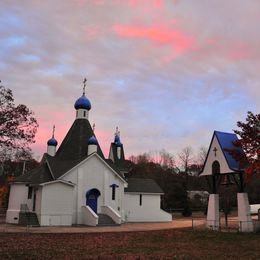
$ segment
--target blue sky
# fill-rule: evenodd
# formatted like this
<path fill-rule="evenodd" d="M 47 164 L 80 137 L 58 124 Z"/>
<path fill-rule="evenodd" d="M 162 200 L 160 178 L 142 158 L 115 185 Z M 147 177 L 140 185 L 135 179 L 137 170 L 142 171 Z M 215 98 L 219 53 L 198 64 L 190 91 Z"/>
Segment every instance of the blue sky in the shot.
<path fill-rule="evenodd" d="M 260 60 L 259 1 L 230 0 L 196 1 L 196 6 L 192 1 L 176 0 L 71 0 L 39 1 L 25 0 L 21 2 L 3 0 L 0 4 L 0 72 L 2 84 L 13 90 L 16 102 L 25 104 L 33 110 L 40 125 L 33 150 L 38 158 L 46 149 L 46 142 L 51 135 L 52 125 L 56 124 L 56 138 L 61 142 L 75 118 L 74 102 L 81 95 L 84 76 L 88 79 L 86 94 L 91 101 L 90 122 L 96 124 L 96 135 L 106 155 L 116 127 L 119 127 L 127 156 L 163 149 L 176 155 L 182 148 L 190 145 L 196 154 L 200 146 L 208 146 L 214 129 L 229 132 L 236 128 L 236 121 L 245 119 L 248 110 L 259 113 L 260 83 Z"/>

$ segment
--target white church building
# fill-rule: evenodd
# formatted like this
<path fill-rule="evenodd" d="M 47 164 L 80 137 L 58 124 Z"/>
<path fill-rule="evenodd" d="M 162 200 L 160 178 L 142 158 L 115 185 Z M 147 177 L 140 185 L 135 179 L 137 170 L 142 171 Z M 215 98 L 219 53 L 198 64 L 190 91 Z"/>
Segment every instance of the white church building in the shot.
<path fill-rule="evenodd" d="M 83 225 L 94 226 L 101 225 L 120 224 L 126 222 L 165 222 L 173 220 L 171 215 L 160 208 L 160 199 L 163 191 L 152 179 L 126 179 L 124 174 L 129 171 L 125 160 L 124 149 L 118 130 L 111 145 L 108 159 L 105 158 L 88 119 L 91 103 L 85 95 L 85 85 L 83 95 L 75 101 L 76 118 L 60 146 L 56 151 L 58 143 L 54 137 L 54 130 L 52 138 L 47 143 L 47 153 L 44 154 L 39 167 L 25 174 L 18 177 L 11 183 L 8 208 L 5 222 L 16 224 L 48 226 L 60 226 Z"/>

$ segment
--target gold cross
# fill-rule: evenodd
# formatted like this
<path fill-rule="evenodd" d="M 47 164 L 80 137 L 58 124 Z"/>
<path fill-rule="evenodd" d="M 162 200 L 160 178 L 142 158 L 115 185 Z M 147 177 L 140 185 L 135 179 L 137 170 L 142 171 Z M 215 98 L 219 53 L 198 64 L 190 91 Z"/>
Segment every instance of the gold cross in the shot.
<path fill-rule="evenodd" d="M 83 89 L 83 95 L 85 95 L 85 91 L 87 79 L 85 77 L 83 83 L 84 84 Z"/>
<path fill-rule="evenodd" d="M 217 154 L 216 154 L 218 150 L 217 150 L 216 146 L 213 150 L 215 154 L 215 158 Z"/>
<path fill-rule="evenodd" d="M 120 132 L 118 126 L 116 128 L 115 136 L 116 135 L 120 136 Z"/>
<path fill-rule="evenodd" d="M 53 125 L 53 133 L 52 137 L 54 138 L 55 129 L 55 125 Z"/>

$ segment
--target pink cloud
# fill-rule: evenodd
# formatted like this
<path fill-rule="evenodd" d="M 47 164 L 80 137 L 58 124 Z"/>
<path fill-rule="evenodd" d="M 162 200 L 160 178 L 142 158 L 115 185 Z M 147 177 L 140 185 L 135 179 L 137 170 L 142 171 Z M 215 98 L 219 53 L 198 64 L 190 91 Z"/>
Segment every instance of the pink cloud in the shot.
<path fill-rule="evenodd" d="M 173 53 L 169 56 L 173 57 L 189 51 L 194 47 L 195 40 L 192 36 L 180 30 L 175 29 L 162 25 L 147 26 L 137 25 L 127 25 L 115 24 L 113 27 L 113 31 L 119 36 L 125 38 L 142 39 L 147 40 L 159 46 L 169 46 L 173 48 Z"/>
<path fill-rule="evenodd" d="M 254 56 L 252 49 L 250 47 L 243 44 L 238 44 L 237 46 L 233 46 L 228 53 L 229 58 L 234 61 L 244 60 L 250 58 Z"/>
<path fill-rule="evenodd" d="M 87 28 L 86 29 L 86 34 L 87 40 L 95 40 L 100 33 L 100 27 L 98 26 L 91 26 Z"/>
<path fill-rule="evenodd" d="M 198 43 L 194 48 L 194 52 L 196 52 L 198 60 L 203 60 L 207 59 L 211 57 L 217 57 L 231 62 L 235 62 L 244 60 L 253 59 L 260 55 L 254 46 L 249 43 L 244 42 L 240 41 L 235 38 L 228 39 L 221 37 L 214 37 L 207 39 L 203 42 Z"/>

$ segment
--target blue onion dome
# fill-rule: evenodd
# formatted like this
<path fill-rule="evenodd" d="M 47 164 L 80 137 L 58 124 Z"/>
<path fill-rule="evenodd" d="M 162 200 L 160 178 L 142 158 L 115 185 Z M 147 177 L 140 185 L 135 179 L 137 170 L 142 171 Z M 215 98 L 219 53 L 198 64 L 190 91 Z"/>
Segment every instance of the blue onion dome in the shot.
<path fill-rule="evenodd" d="M 83 95 L 79 98 L 77 100 L 74 105 L 74 107 L 76 110 L 81 109 L 85 109 L 90 110 L 91 108 L 91 104 L 89 100 L 85 95 L 83 92 Z"/>
<path fill-rule="evenodd" d="M 50 146 L 55 146 L 55 148 L 58 144 L 57 140 L 53 137 L 52 138 L 48 140 L 47 145 Z"/>
<path fill-rule="evenodd" d="M 117 134 L 115 134 L 115 137 L 114 142 L 116 145 L 117 146 L 121 146 L 122 144 L 120 140 L 120 136 Z"/>
<path fill-rule="evenodd" d="M 98 145 L 98 142 L 95 136 L 93 134 L 93 136 L 89 138 L 88 143 L 88 145 Z"/>

